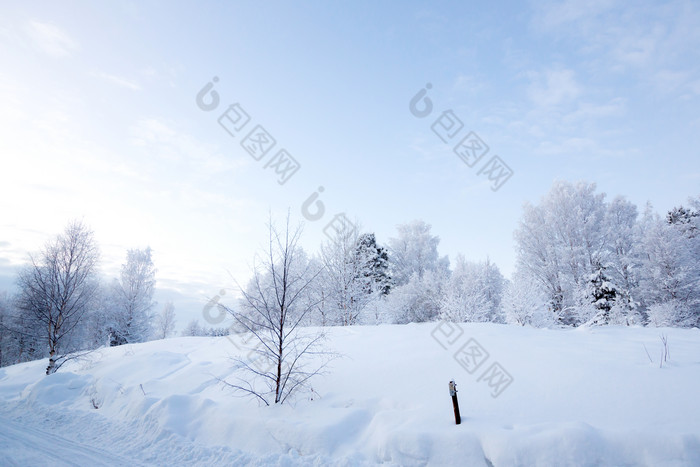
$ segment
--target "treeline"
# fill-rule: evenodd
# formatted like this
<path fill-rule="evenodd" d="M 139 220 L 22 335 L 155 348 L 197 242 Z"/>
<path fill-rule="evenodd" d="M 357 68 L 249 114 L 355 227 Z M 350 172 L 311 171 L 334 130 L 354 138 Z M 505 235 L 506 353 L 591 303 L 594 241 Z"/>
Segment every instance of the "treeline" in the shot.
<path fill-rule="evenodd" d="M 458 255 L 453 262 L 438 253 L 439 238 L 425 221 L 415 221 L 397 227 L 397 234 L 382 245 L 371 232 L 361 233 L 348 224 L 311 256 L 297 245 L 292 253 L 260 261 L 251 281 L 241 290 L 245 298 L 232 307 L 240 319 L 255 311 L 257 299 L 266 307 L 276 302 L 274 268 L 287 270 L 297 309 L 281 310 L 292 315 L 303 310 L 303 324 L 319 326 L 419 322 L 446 320 L 458 322 L 491 322 L 538 326 L 615 325 L 700 326 L 700 197 L 689 200 L 687 207 L 677 206 L 661 217 L 648 205 L 640 216 L 637 206 L 621 197 L 608 201 L 604 193 L 597 193 L 595 184 L 557 182 L 537 205 L 526 203 L 515 235 L 516 271 L 508 281 L 488 258 L 475 262 Z M 174 331 L 173 305 L 167 303 L 159 315 L 154 313 L 155 272 L 150 249 L 129 251 L 119 279 L 103 284 L 95 273 L 99 254 L 92 233 L 81 223 L 74 223 L 37 255 L 30 256 L 28 265 L 18 274 L 19 293 L 15 297 L 0 296 L 0 366 L 50 356 L 49 373 L 75 351 L 167 337 Z M 181 334 L 214 336 L 243 331 L 234 324 L 230 327 L 205 327 L 212 323 L 190 322 Z M 296 291 L 294 283 L 305 286 Z M 232 308 L 220 308 L 230 314 Z"/>
<path fill-rule="evenodd" d="M 48 374 L 55 372 L 63 363 L 81 353 L 105 345 L 113 346 L 167 337 L 173 333 L 175 325 L 174 306 L 167 302 L 159 314 L 154 313 L 155 269 L 150 248 L 129 250 L 119 278 L 109 282 L 102 281 L 98 273 L 99 251 L 92 231 L 80 222 L 72 222 L 64 232 L 48 243 L 39 253 L 30 255 L 28 264 L 19 271 L 17 278 L 18 293 L 14 297 L 0 296 L 0 366 L 49 357 Z"/>
<path fill-rule="evenodd" d="M 398 227 L 397 235 L 382 246 L 372 233 L 359 233 L 350 226 L 322 245 L 319 253 L 311 256 L 297 247 L 294 260 L 298 280 L 309 285 L 301 292 L 307 325 L 339 325 L 423 322 L 443 319 L 458 322 L 491 322 L 538 326 L 617 325 L 700 326 L 700 198 L 690 199 L 688 207 L 677 206 L 661 217 L 648 205 L 640 216 L 635 205 L 621 197 L 608 201 L 604 193 L 596 193 L 596 184 L 557 182 L 537 205 L 525 204 L 520 222 L 515 234 L 516 270 L 510 280 L 505 279 L 497 266 L 488 259 L 476 262 L 457 256 L 453 262 L 438 253 L 439 238 L 424 221 L 415 221 Z M 268 272 L 256 273 L 245 291 L 250 296 L 266 297 L 272 275 Z M 248 305 L 244 299 L 238 306 L 244 311 Z"/>
<path fill-rule="evenodd" d="M 604 193 L 596 193 L 595 184 L 557 182 L 538 205 L 527 204 L 515 235 L 517 250 L 517 270 L 508 291 L 503 310 L 505 321 L 538 324 L 556 323 L 569 326 L 609 324 L 700 327 L 700 197 L 689 199 L 689 207 L 677 206 L 662 217 L 654 213 L 648 204 L 640 217 L 635 205 L 620 196 L 608 202 Z"/>

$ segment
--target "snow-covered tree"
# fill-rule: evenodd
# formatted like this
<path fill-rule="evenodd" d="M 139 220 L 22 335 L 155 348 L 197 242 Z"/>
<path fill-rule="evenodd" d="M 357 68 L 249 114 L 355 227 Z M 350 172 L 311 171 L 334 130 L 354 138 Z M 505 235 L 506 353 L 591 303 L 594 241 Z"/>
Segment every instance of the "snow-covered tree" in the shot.
<path fill-rule="evenodd" d="M 580 324 L 576 309 L 582 305 L 577 299 L 581 297 L 580 291 L 584 290 L 591 274 L 596 272 L 598 265 L 605 264 L 608 253 L 608 234 L 605 221 L 606 211 L 605 194 L 595 194 L 595 184 L 556 182 L 538 206 L 525 205 L 523 217 L 515 234 L 518 254 L 517 266 L 520 271 L 534 277 L 548 296 L 552 311 L 560 323 L 567 325 Z"/>
<path fill-rule="evenodd" d="M 447 321 L 454 322 L 488 322 L 490 317 L 488 302 L 486 300 L 483 293 L 472 283 L 465 281 L 456 281 L 453 279 L 448 284 L 447 290 L 442 300 L 440 310 L 440 318 Z"/>
<path fill-rule="evenodd" d="M 676 207 L 667 213 L 666 219 L 667 223 L 675 226 L 687 237 L 692 239 L 693 238 L 700 234 L 700 230 L 698 227 L 698 219 L 700 216 L 700 212 L 680 206 L 681 207 Z"/>
<path fill-rule="evenodd" d="M 441 305 L 440 318 L 450 321 L 459 322 L 485 322 L 500 320 L 499 312 L 504 280 L 497 267 L 488 260 L 483 263 L 474 263 L 466 261 L 463 255 L 458 255 L 455 266 L 445 288 L 445 292 Z"/>
<path fill-rule="evenodd" d="M 664 310 L 673 310 L 672 324 L 682 326 L 694 326 L 699 324 L 700 310 L 700 263 L 697 256 L 697 236 L 690 235 L 693 231 L 686 222 L 670 223 L 647 209 L 643 221 L 643 232 L 640 247 L 643 257 L 641 268 L 640 288 L 643 292 L 643 300 L 648 310 L 655 314 L 655 320 L 659 322 L 659 314 Z"/>
<path fill-rule="evenodd" d="M 155 325 L 155 334 L 157 339 L 165 339 L 169 337 L 174 333 L 176 320 L 173 302 L 167 301 L 160 313 L 156 318 Z"/>
<path fill-rule="evenodd" d="M 582 307 L 587 310 L 584 314 L 579 316 L 580 322 L 585 322 L 591 325 L 601 325 L 610 324 L 612 319 L 611 310 L 615 307 L 619 293 L 616 285 L 613 284 L 607 275 L 605 269 L 601 264 L 595 265 L 595 271 L 589 277 L 584 289 L 583 300 Z"/>
<path fill-rule="evenodd" d="M 556 321 L 564 321 L 564 303 L 565 291 L 568 285 L 562 270 L 563 259 L 561 251 L 557 244 L 556 235 L 549 226 L 551 221 L 544 208 L 526 203 L 523 208 L 523 214 L 518 228 L 515 232 L 517 259 L 516 267 L 518 276 L 533 278 L 531 284 L 538 287 L 547 298 L 547 306 Z"/>
<path fill-rule="evenodd" d="M 445 287 L 450 274 L 449 267 L 449 260 L 446 256 L 441 258 L 438 253 L 439 237 L 431 235 L 431 226 L 423 221 L 417 220 L 410 223 L 397 226 L 398 236 L 389 240 L 389 268 L 394 285 L 386 301 L 386 307 L 392 311 L 395 323 L 419 322 L 430 321 L 438 319 L 444 296 Z"/>
<path fill-rule="evenodd" d="M 676 326 L 680 323 L 684 322 L 687 317 L 687 313 L 685 305 L 673 300 L 650 305 L 646 311 L 648 318 L 648 324 L 655 327 L 665 327 Z"/>
<path fill-rule="evenodd" d="M 515 274 L 512 281 L 509 281 L 505 286 L 502 301 L 502 308 L 504 321 L 509 324 L 516 324 L 521 326 L 530 325 L 534 327 L 547 327 L 554 324 L 554 318 L 548 307 L 548 297 L 542 292 L 542 288 L 529 276 L 521 274 Z"/>
<path fill-rule="evenodd" d="M 317 256 L 305 260 L 307 254 L 303 253 L 304 261 L 297 261 L 297 264 L 304 263 L 302 273 L 312 276 L 309 281 L 309 286 L 307 292 L 300 297 L 300 308 L 305 309 L 307 303 L 310 310 L 306 315 L 302 323 L 307 326 L 326 326 L 336 324 L 338 317 L 331 299 L 331 294 L 326 289 L 326 278 L 324 274 L 324 268 L 322 259 Z M 253 293 L 254 287 L 254 281 L 249 288 Z M 303 251 L 300 246 L 301 253 Z"/>
<path fill-rule="evenodd" d="M 481 287 L 488 305 L 489 315 L 489 321 L 498 322 L 502 322 L 500 314 L 501 304 L 505 283 L 505 279 L 496 264 L 492 262 L 488 257 L 484 263 L 479 263 L 478 267 L 482 269 L 482 278 Z"/>
<path fill-rule="evenodd" d="M 362 282 L 363 289 L 369 294 L 376 294 L 387 295 L 391 289 L 392 282 L 388 272 L 389 266 L 387 250 L 377 244 L 374 233 L 366 233 L 359 236 L 355 249 L 355 262 L 358 263 L 359 278 Z"/>
<path fill-rule="evenodd" d="M 9 326 L 10 316 L 8 303 L 5 291 L 0 294 L 0 367 L 7 365 L 8 354 L 10 345 L 11 330 Z"/>
<path fill-rule="evenodd" d="M 93 306 L 85 317 L 85 322 L 83 330 L 83 338 L 88 348 L 93 349 L 111 345 L 110 328 L 112 325 L 112 319 L 113 311 L 115 306 L 112 287 L 101 284 L 96 294 Z"/>
<path fill-rule="evenodd" d="M 120 280 L 114 283 L 113 290 L 114 307 L 111 322 L 112 345 L 117 345 L 147 341 L 151 334 L 154 315 L 151 311 L 155 304 L 153 298 L 155 283 L 155 269 L 152 259 L 152 251 L 149 246 L 145 250 L 131 249 L 127 251 L 127 262 L 122 265 Z"/>
<path fill-rule="evenodd" d="M 425 271 L 443 270 L 450 266 L 447 257 L 440 258 L 438 254 L 439 237 L 431 234 L 431 226 L 423 221 L 415 219 L 415 221 L 397 226 L 398 236 L 389 240 L 389 264 L 392 277 L 396 285 L 403 285 L 408 283 L 412 276 L 416 275 L 418 280 L 422 279 Z"/>
<path fill-rule="evenodd" d="M 194 319 L 188 323 L 181 333 L 182 337 L 193 337 L 206 336 L 207 332 L 199 323 L 198 319 Z"/>
<path fill-rule="evenodd" d="M 360 245 L 360 239 L 355 228 L 346 228 L 338 232 L 333 238 L 326 241 L 321 248 L 321 259 L 323 266 L 323 271 L 318 279 L 325 294 L 323 300 L 326 305 L 333 324 L 344 325 L 353 325 L 361 322 L 363 310 L 374 299 L 376 295 L 372 289 L 378 286 L 374 281 L 372 275 L 372 258 L 364 245 Z"/>
<path fill-rule="evenodd" d="M 606 223 L 608 253 L 606 257 L 604 266 L 606 275 L 611 283 L 615 285 L 616 296 L 610 310 L 610 324 L 640 324 L 644 321 L 639 310 L 639 299 L 638 295 L 640 254 L 636 246 L 640 240 L 639 229 L 637 225 L 637 219 L 638 215 L 636 206 L 623 198 L 617 196 L 607 207 L 605 223 Z"/>
<path fill-rule="evenodd" d="M 37 332 L 39 328 L 33 323 L 30 315 L 24 315 L 15 307 L 13 302 L 6 292 L 0 292 L 0 367 L 14 364 L 38 358 L 44 355 L 45 343 L 45 338 Z"/>
<path fill-rule="evenodd" d="M 40 326 L 35 331 L 44 333 L 44 338 L 48 345 L 49 361 L 46 374 L 54 373 L 66 359 L 68 353 L 81 347 L 81 343 L 72 339 L 86 314 L 93 304 L 98 288 L 96 277 L 99 254 L 92 231 L 78 221 L 69 224 L 65 231 L 48 244 L 38 255 L 30 255 L 30 265 L 21 270 L 18 277 L 19 295 L 16 302 L 19 309 L 30 316 L 33 321 L 31 326 Z"/>
<path fill-rule="evenodd" d="M 445 268 L 424 271 L 422 277 L 417 273 L 413 274 L 407 283 L 393 288 L 386 301 L 386 306 L 394 316 L 392 322 L 399 324 L 414 322 L 436 321 L 439 317 L 444 298 L 445 290 L 450 273 L 449 269 Z"/>

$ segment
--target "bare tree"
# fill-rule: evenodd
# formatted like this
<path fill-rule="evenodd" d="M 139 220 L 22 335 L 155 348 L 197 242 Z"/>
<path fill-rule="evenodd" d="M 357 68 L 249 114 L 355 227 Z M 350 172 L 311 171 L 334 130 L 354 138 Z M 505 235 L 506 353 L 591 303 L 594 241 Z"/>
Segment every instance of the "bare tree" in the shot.
<path fill-rule="evenodd" d="M 254 267 L 253 277 L 247 289 L 243 290 L 240 310 L 235 310 L 222 304 L 218 305 L 233 317 L 236 322 L 250 337 L 252 359 L 236 358 L 237 367 L 244 375 L 235 383 L 223 382 L 229 386 L 257 398 L 268 406 L 272 403 L 284 403 L 294 392 L 307 384 L 312 377 L 321 373 L 332 356 L 331 352 L 323 349 L 321 345 L 325 337 L 324 333 L 300 328 L 305 316 L 319 304 L 310 298 L 311 285 L 321 270 L 310 262 L 298 244 L 301 233 L 301 227 L 291 232 L 287 215 L 285 231 L 281 232 L 269 221 L 269 248 L 258 265 Z"/>
<path fill-rule="evenodd" d="M 30 264 L 19 273 L 18 280 L 20 291 L 17 301 L 18 308 L 30 315 L 35 323 L 43 328 L 48 340 L 49 364 L 46 370 L 47 375 L 55 372 L 66 361 L 68 354 L 72 349 L 68 341 L 89 309 L 97 292 L 98 283 L 95 277 L 99 254 L 92 232 L 80 222 L 74 221 L 68 225 L 64 232 L 53 241 L 47 244 L 43 251 L 36 256 L 30 255 Z"/>
<path fill-rule="evenodd" d="M 164 306 L 161 312 L 156 319 L 156 337 L 159 339 L 164 339 L 170 337 L 174 333 L 175 327 L 175 317 L 174 306 L 172 302 L 168 301 Z"/>

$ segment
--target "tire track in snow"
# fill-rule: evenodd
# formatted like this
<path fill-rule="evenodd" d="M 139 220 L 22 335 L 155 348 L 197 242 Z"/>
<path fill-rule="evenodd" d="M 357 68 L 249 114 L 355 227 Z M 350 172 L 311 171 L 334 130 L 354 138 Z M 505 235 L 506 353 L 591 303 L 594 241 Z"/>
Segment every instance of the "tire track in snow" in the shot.
<path fill-rule="evenodd" d="M 140 462 L 111 453 L 105 449 L 97 448 L 81 443 L 73 441 L 53 433 L 14 422 L 3 417 L 0 421 L 0 464 L 29 466 L 35 465 L 70 466 L 142 466 Z"/>

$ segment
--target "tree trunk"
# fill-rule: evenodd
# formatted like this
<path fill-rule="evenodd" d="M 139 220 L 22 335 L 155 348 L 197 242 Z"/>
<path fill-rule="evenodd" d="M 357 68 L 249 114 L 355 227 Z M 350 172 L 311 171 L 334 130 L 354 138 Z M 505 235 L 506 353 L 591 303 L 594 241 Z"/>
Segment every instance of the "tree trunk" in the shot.
<path fill-rule="evenodd" d="M 54 358 L 56 353 L 54 348 L 53 350 L 53 347 L 50 352 L 49 364 L 46 370 L 46 375 L 49 375 L 55 372 L 55 362 Z"/>

